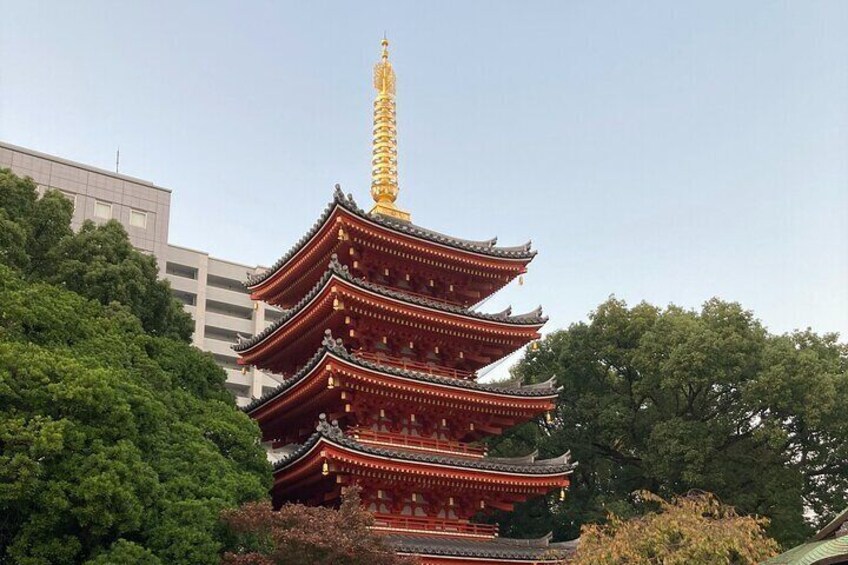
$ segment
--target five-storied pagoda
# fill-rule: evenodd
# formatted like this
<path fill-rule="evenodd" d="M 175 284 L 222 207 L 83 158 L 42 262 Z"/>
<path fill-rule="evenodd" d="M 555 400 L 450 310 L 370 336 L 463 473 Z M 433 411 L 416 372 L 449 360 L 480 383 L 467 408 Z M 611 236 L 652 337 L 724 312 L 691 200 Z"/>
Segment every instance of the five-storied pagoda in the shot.
<path fill-rule="evenodd" d="M 363 503 L 375 514 L 375 527 L 399 553 L 419 556 L 424 564 L 544 563 L 561 555 L 565 548 L 546 539 L 510 540 L 498 537 L 496 526 L 471 522 L 473 515 L 488 509 L 511 510 L 515 503 L 556 490 L 563 498 L 573 464 L 567 455 L 542 461 L 533 454 L 517 458 L 490 458 L 478 440 L 553 410 L 557 392 L 552 382 L 529 386 L 502 386 L 477 382 L 477 371 L 539 338 L 539 330 L 546 320 L 539 309 L 523 314 L 477 312 L 473 307 L 523 273 L 535 254 L 529 246 L 497 247 L 496 240 L 472 241 L 444 235 L 412 224 L 410 214 L 395 206 L 398 193 L 395 105 L 395 75 L 388 58 L 388 42 L 384 39 L 382 57 L 375 67 L 372 196 L 377 204 L 367 213 L 337 187 L 334 198 L 309 232 L 267 272 L 247 282 L 252 297 L 285 309 L 282 317 L 261 333 L 234 346 L 242 363 L 279 373 L 285 380 L 275 389 L 244 408 L 260 424 L 264 438 L 283 456 L 274 463 L 273 504 L 294 501 L 315 505 L 336 503 L 346 485 L 361 485 Z"/>

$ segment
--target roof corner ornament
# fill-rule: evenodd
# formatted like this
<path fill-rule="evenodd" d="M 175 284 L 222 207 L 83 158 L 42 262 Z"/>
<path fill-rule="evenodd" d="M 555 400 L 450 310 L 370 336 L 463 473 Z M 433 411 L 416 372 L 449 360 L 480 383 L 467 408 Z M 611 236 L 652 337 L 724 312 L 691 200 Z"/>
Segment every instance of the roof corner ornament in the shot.
<path fill-rule="evenodd" d="M 319 422 L 315 430 L 322 435 L 331 439 L 343 439 L 344 435 L 336 420 L 329 422 L 325 413 L 319 414 Z"/>
<path fill-rule="evenodd" d="M 375 214 L 406 222 L 412 221 L 410 213 L 399 209 L 395 204 L 398 194 L 396 108 L 395 104 L 396 84 L 396 77 L 391 64 L 388 59 L 388 40 L 384 38 L 382 42 L 382 58 L 375 66 L 373 81 L 377 93 L 374 103 L 374 115 L 371 194 L 376 204 L 369 213 Z"/>

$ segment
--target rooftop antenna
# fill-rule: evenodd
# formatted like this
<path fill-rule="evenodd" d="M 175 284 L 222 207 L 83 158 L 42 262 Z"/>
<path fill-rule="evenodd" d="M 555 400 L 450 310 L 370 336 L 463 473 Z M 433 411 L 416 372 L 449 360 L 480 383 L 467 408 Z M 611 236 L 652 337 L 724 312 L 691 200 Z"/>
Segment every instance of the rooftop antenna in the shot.
<path fill-rule="evenodd" d="M 118 173 L 119 171 L 120 152 L 120 148 L 118 146 L 116 153 L 115 172 Z"/>

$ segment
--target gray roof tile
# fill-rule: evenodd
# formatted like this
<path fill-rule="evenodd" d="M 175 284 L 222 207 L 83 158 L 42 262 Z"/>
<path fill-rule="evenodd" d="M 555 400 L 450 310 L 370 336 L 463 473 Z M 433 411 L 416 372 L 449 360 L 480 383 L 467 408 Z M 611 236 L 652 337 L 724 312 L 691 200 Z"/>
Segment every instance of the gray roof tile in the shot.
<path fill-rule="evenodd" d="M 484 320 L 522 325 L 543 325 L 548 319 L 543 315 L 541 306 L 530 312 L 516 315 L 511 315 L 511 309 L 492 314 L 478 312 L 462 306 L 445 303 L 417 296 L 410 295 L 403 292 L 366 281 L 351 274 L 347 266 L 340 263 L 337 257 L 333 255 L 324 274 L 310 291 L 293 307 L 284 311 L 281 317 L 262 331 L 251 338 L 240 341 L 231 348 L 238 352 L 244 351 L 259 343 L 274 332 L 308 304 L 313 298 L 319 294 L 332 276 L 336 276 L 356 286 L 382 295 L 409 303 L 433 309 Z"/>
<path fill-rule="evenodd" d="M 359 366 L 384 373 L 436 384 L 451 386 L 460 389 L 471 390 L 522 397 L 542 397 L 556 395 L 562 387 L 555 387 L 555 379 L 551 378 L 547 382 L 528 385 L 515 384 L 481 383 L 471 380 L 446 377 L 402 368 L 362 359 L 349 352 L 344 346 L 342 340 L 333 339 L 331 333 L 327 329 L 321 347 L 300 370 L 273 389 L 242 408 L 247 414 L 277 397 L 306 377 L 327 353 L 332 354 L 339 358 Z"/>
<path fill-rule="evenodd" d="M 319 218 L 305 235 L 285 254 L 263 273 L 250 278 L 245 285 L 250 288 L 262 283 L 289 261 L 323 226 L 334 210 L 338 206 L 357 216 L 398 232 L 455 248 L 480 254 L 511 259 L 532 259 L 537 252 L 531 250 L 531 243 L 510 247 L 496 247 L 497 238 L 480 241 L 463 239 L 450 236 L 424 228 L 408 222 L 404 222 L 377 215 L 370 215 L 358 206 L 350 194 L 345 195 L 338 184 L 336 185 L 333 198 Z"/>
<path fill-rule="evenodd" d="M 273 467 L 274 473 L 297 461 L 323 438 L 342 446 L 362 453 L 402 460 L 492 471 L 532 475 L 537 474 L 545 475 L 570 473 L 577 464 L 571 462 L 569 452 L 553 459 L 539 460 L 534 457 L 531 462 L 524 457 L 511 459 L 499 458 L 490 458 L 474 459 L 417 452 L 409 452 L 388 447 L 377 447 L 360 443 L 344 434 L 336 422 L 328 423 L 325 415 L 321 414 L 316 431 L 310 438 L 291 453 L 276 462 Z"/>

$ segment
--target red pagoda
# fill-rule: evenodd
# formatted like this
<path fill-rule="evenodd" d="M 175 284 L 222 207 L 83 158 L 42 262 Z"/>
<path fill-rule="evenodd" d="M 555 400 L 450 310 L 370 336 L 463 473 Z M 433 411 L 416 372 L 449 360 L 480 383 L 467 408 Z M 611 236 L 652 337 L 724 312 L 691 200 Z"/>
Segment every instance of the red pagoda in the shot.
<path fill-rule="evenodd" d="M 399 553 L 419 556 L 423 564 L 543 563 L 561 558 L 567 547 L 548 540 L 511 540 L 498 537 L 496 525 L 473 523 L 475 514 L 492 509 L 511 510 L 516 503 L 557 490 L 563 498 L 573 465 L 567 453 L 554 459 L 538 459 L 535 453 L 519 458 L 490 458 L 479 440 L 553 410 L 558 392 L 552 382 L 529 386 L 478 383 L 476 372 L 535 340 L 546 320 L 540 309 L 523 314 L 478 312 L 473 307 L 525 272 L 535 253 L 529 246 L 497 247 L 496 240 L 472 241 L 450 237 L 412 224 L 410 215 L 394 205 L 398 194 L 396 158 L 395 78 L 384 39 L 382 59 L 375 67 L 374 139 L 372 195 L 377 204 L 367 213 L 337 187 L 332 201 L 310 231 L 268 271 L 247 283 L 252 298 L 284 308 L 283 316 L 263 332 L 234 346 L 241 361 L 283 376 L 280 386 L 244 408 L 259 423 L 264 438 L 281 456 L 274 464 L 273 504 L 293 501 L 314 505 L 335 504 L 348 484 L 362 487 L 362 501 L 375 515 L 375 527 Z"/>

